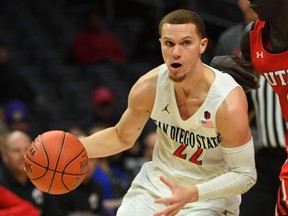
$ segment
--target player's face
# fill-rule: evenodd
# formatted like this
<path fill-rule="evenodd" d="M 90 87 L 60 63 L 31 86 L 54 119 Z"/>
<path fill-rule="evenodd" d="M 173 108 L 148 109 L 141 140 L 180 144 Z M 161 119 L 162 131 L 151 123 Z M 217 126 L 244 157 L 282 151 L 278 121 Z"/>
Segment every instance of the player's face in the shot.
<path fill-rule="evenodd" d="M 287 7 L 288 5 L 287 0 L 250 0 L 250 6 L 255 12 L 258 16 L 259 19 L 265 21 L 271 21 L 280 15 L 283 15 L 283 13 L 286 17 L 287 11 Z M 282 9 L 282 13 L 281 11 Z"/>
<path fill-rule="evenodd" d="M 190 24 L 164 24 L 162 27 L 161 36 L 160 40 L 163 59 L 167 66 L 170 73 L 170 79 L 176 82 L 180 82 L 184 80 L 187 75 L 190 71 L 194 71 L 195 66 L 201 61 L 201 55 L 205 50 L 208 42 L 207 38 L 201 39 L 198 34 L 195 24 L 188 23 Z"/>

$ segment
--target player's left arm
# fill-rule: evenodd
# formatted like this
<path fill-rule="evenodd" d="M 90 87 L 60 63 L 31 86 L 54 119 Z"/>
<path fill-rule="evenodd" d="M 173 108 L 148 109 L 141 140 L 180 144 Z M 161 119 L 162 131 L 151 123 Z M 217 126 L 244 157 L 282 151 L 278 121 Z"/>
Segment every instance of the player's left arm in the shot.
<path fill-rule="evenodd" d="M 205 183 L 197 185 L 198 191 L 198 200 L 242 194 L 248 191 L 256 182 L 257 177 L 256 172 L 254 154 L 254 146 L 249 124 L 247 99 L 242 88 L 236 87 L 227 97 L 227 98 L 220 107 L 217 113 L 216 120 L 217 129 L 221 137 L 221 143 L 224 157 L 229 167 L 229 171 Z"/>
<path fill-rule="evenodd" d="M 218 109 L 216 117 L 216 126 L 217 130 L 220 134 L 221 138 L 221 143 L 223 147 L 230 148 L 240 146 L 250 141 L 252 137 L 249 124 L 248 109 L 248 105 L 247 98 L 244 91 L 239 87 L 235 87 L 230 93 L 225 100 Z"/>

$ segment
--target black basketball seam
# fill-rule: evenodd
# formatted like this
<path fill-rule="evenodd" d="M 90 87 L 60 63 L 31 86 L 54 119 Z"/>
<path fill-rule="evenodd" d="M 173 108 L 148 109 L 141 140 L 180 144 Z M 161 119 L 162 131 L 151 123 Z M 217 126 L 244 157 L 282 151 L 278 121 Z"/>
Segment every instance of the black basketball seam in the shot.
<path fill-rule="evenodd" d="M 42 135 L 40 135 L 41 143 L 42 146 L 44 150 L 45 155 L 47 160 L 47 165 L 45 173 L 45 175 L 48 171 L 49 166 L 50 162 L 47 151 L 45 147 L 44 142 Z"/>
<path fill-rule="evenodd" d="M 57 171 L 57 169 L 60 159 L 62 152 L 65 139 L 66 135 L 66 133 L 64 130 L 64 136 L 63 136 L 61 145 L 60 152 L 58 154 L 57 163 L 56 161 L 55 171 L 54 169 L 53 174 L 50 184 L 48 191 L 48 193 L 50 192 L 54 179 L 55 175 Z M 66 189 L 70 191 L 65 185 L 63 185 L 67 188 Z"/>
<path fill-rule="evenodd" d="M 37 177 L 38 178 L 29 178 L 32 180 L 36 180 L 42 178 L 44 176 L 45 176 L 49 169 L 48 170 L 49 166 L 49 160 L 47 152 L 45 148 L 45 145 L 43 143 L 42 135 L 40 135 L 41 142 L 42 148 L 43 146 L 44 151 L 47 161 L 47 167 L 44 166 L 38 163 L 37 163 L 30 157 L 26 154 L 26 157 L 32 162 L 40 167 L 44 168 L 45 170 L 45 171 L 42 175 Z M 32 145 L 34 145 L 34 146 L 37 150 L 36 144 L 35 146 L 35 142 L 33 142 Z"/>
<path fill-rule="evenodd" d="M 73 158 L 72 157 L 71 161 L 69 161 L 63 169 L 63 174 L 76 175 L 82 175 L 82 173 L 77 174 L 73 173 L 65 172 L 65 170 L 67 167 L 69 165 L 82 154 L 85 149 L 83 148 L 81 152 Z"/>
<path fill-rule="evenodd" d="M 83 176 L 84 174 L 84 176 L 88 173 L 88 169 L 86 172 L 80 173 L 76 173 L 78 174 L 73 173 L 65 172 L 65 170 L 69 164 L 70 164 L 82 154 L 85 149 L 83 148 L 81 152 L 68 163 L 67 164 L 63 169 L 63 175 L 61 177 L 62 182 L 65 187 L 66 187 L 65 183 L 64 182 L 64 173 L 67 177 L 67 175 L 74 176 Z"/>
<path fill-rule="evenodd" d="M 73 176 L 77 176 L 86 175 L 88 171 L 84 173 L 74 174 L 76 173 L 66 173 L 65 170 L 69 165 L 83 153 L 83 151 L 85 151 L 84 147 L 83 147 L 81 152 L 69 161 L 66 165 L 65 167 L 64 165 L 63 172 L 61 178 L 61 180 L 64 186 L 70 191 L 71 190 L 67 187 L 66 186 L 65 182 L 64 181 L 64 174 L 67 175 Z"/>
<path fill-rule="evenodd" d="M 34 149 L 38 150 L 37 146 L 35 144 L 35 139 L 32 143 L 32 145 L 36 148 Z"/>

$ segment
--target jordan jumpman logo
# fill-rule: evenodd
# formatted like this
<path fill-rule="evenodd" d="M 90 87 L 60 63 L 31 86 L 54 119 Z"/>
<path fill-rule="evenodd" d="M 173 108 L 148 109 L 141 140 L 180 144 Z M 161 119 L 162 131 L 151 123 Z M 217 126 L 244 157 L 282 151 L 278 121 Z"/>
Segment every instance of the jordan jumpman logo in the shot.
<path fill-rule="evenodd" d="M 168 105 L 170 104 L 167 104 L 162 111 L 162 112 L 165 111 L 169 114 L 171 113 L 168 111 Z"/>

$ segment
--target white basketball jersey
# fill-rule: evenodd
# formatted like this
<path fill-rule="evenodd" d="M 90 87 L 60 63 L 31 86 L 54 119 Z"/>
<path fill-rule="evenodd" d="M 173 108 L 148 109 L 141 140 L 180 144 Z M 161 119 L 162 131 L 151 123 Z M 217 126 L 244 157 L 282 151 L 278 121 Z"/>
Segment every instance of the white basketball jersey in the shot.
<path fill-rule="evenodd" d="M 162 175 L 179 184 L 188 187 L 211 179 L 229 170 L 228 166 L 225 162 L 220 145 L 221 141 L 216 129 L 215 117 L 219 107 L 231 90 L 238 85 L 231 76 L 211 68 L 215 74 L 215 80 L 211 86 L 206 98 L 204 102 L 195 114 L 185 121 L 181 119 L 177 105 L 174 92 L 174 83 L 170 80 L 166 65 L 163 65 L 159 71 L 156 92 L 156 96 L 151 116 L 157 126 L 158 141 L 156 143 L 154 149 L 152 162 L 148 162 L 143 165 L 140 171 L 133 181 L 130 188 L 124 197 L 122 204 L 117 212 L 117 216 L 130 216 L 150 215 L 167 207 L 163 204 L 155 204 L 154 199 L 159 198 L 170 197 L 172 192 L 170 188 L 158 178 Z M 240 194 L 235 196 L 209 199 L 186 204 L 179 212 L 176 216 L 197 215 L 202 214 L 202 210 L 210 212 L 216 211 L 214 215 L 239 215 Z"/>
<path fill-rule="evenodd" d="M 199 183 L 215 177 L 229 170 L 226 164 L 220 147 L 221 143 L 215 120 L 216 114 L 219 107 L 234 87 L 239 86 L 230 75 L 211 68 L 215 74 L 215 80 L 211 86 L 206 98 L 202 105 L 193 116 L 186 120 L 182 120 L 178 108 L 175 97 L 174 88 L 174 83 L 169 78 L 169 73 L 165 64 L 159 70 L 156 93 L 156 96 L 151 116 L 157 126 L 158 140 L 155 146 L 153 154 L 153 159 L 154 165 L 164 173 L 183 185 L 189 185 Z"/>

